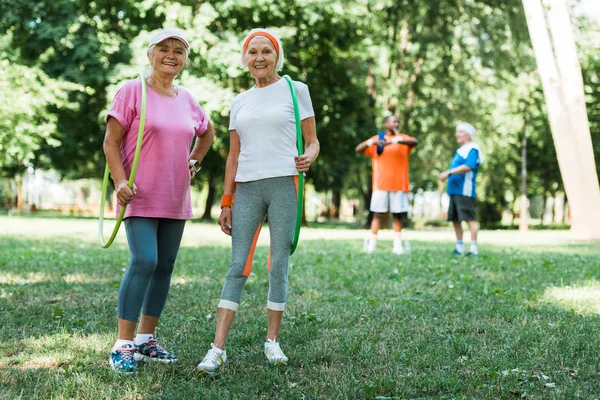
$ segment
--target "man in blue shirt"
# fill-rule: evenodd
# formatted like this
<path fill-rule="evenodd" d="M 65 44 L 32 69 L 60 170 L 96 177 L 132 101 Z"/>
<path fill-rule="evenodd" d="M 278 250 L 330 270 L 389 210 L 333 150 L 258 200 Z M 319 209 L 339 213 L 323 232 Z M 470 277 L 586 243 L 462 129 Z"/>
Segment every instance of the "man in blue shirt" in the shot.
<path fill-rule="evenodd" d="M 442 182 L 448 179 L 447 192 L 450 197 L 450 202 L 448 212 L 448 220 L 453 223 L 457 241 L 453 255 L 463 255 L 465 250 L 463 240 L 462 221 L 467 221 L 471 235 L 470 250 L 468 255 L 477 257 L 478 253 L 477 241 L 478 227 L 476 216 L 475 200 L 476 194 L 475 188 L 477 172 L 481 162 L 481 152 L 479 146 L 472 141 L 476 132 L 474 127 L 468 123 L 460 123 L 456 129 L 456 139 L 461 147 L 456 152 L 450 164 L 450 169 L 441 173 L 439 178 Z"/>

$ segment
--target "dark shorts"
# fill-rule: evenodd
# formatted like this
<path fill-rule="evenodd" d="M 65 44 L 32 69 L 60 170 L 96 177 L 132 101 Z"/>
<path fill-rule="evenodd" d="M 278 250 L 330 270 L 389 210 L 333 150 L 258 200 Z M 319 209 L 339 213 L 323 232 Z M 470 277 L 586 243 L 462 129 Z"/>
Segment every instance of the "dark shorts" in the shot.
<path fill-rule="evenodd" d="M 448 214 L 447 221 L 476 221 L 476 216 L 475 199 L 471 197 L 464 196 L 458 195 L 450 195 L 450 201 L 448 210 Z"/>

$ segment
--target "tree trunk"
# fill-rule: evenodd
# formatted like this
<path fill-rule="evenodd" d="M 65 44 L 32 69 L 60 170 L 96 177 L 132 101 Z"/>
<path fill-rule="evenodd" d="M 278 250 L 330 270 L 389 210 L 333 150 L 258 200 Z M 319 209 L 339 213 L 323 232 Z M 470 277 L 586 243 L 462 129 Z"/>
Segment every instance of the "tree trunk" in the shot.
<path fill-rule="evenodd" d="M 333 189 L 335 190 L 332 190 L 332 201 L 331 203 L 329 215 L 330 219 L 338 220 L 340 216 L 341 198 L 341 190 L 337 189 Z"/>
<path fill-rule="evenodd" d="M 309 225 L 308 224 L 306 214 L 306 196 L 303 196 L 303 205 L 301 219 L 301 226 L 305 227 Z"/>
<path fill-rule="evenodd" d="M 521 177 L 521 190 L 520 213 L 520 218 L 519 231 L 524 232 L 528 230 L 528 210 L 527 187 L 527 133 L 529 118 L 528 110 L 526 104 L 524 115 L 524 122 L 522 138 L 522 154 Z"/>
<path fill-rule="evenodd" d="M 208 181 L 208 191 L 207 198 L 205 204 L 205 209 L 201 220 L 206 221 L 213 221 L 212 217 L 211 210 L 215 200 L 216 192 L 216 180 L 211 177 Z"/>
<path fill-rule="evenodd" d="M 523 0 L 529 30 L 543 87 L 560 170 L 571 211 L 571 236 L 575 239 L 596 239 L 600 238 L 600 193 L 587 117 L 583 100 L 583 87 L 580 68 L 577 56 L 568 14 L 564 0 L 546 0 L 549 7 L 547 25 L 541 0 Z M 553 34 L 554 48 L 548 32 L 548 25 Z"/>
<path fill-rule="evenodd" d="M 7 210 L 11 207 L 10 195 L 10 191 L 9 180 L 6 176 L 4 179 L 4 209 Z"/>
<path fill-rule="evenodd" d="M 23 185 L 22 178 L 21 174 L 16 176 L 17 186 L 17 215 L 21 215 L 22 214 L 23 204 Z"/>

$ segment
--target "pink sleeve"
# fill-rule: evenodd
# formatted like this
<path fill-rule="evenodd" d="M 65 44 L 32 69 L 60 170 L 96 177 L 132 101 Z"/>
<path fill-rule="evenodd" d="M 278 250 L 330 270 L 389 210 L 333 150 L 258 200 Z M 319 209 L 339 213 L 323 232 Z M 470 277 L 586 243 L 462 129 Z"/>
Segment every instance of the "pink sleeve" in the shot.
<path fill-rule="evenodd" d="M 194 102 L 194 106 L 193 111 L 194 116 L 193 116 L 195 123 L 195 135 L 200 136 L 205 133 L 208 125 L 209 119 L 207 115 L 200 105 Z"/>
<path fill-rule="evenodd" d="M 136 93 L 141 89 L 135 83 L 137 81 L 129 81 L 117 92 L 113 100 L 110 110 L 106 117 L 106 122 L 108 122 L 109 116 L 115 118 L 123 128 L 127 132 L 136 116 L 136 111 L 135 107 L 136 103 Z"/>

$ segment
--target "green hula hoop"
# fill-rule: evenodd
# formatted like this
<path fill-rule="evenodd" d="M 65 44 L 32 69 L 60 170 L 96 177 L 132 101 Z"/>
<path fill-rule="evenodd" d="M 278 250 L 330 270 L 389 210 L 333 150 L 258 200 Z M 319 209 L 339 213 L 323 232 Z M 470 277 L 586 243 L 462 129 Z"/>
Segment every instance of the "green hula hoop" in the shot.
<path fill-rule="evenodd" d="M 143 73 L 137 73 L 141 81 L 142 87 L 141 110 L 138 134 L 132 167 L 128 182 L 128 186 L 131 190 L 133 186 L 142 145 L 144 131 L 146 112 L 146 82 Z M 104 241 L 103 227 L 104 213 L 104 207 L 110 172 L 109 166 L 107 162 L 105 169 L 100 206 L 99 221 L 99 236 L 102 247 L 106 249 L 111 246 L 117 234 L 124 216 L 126 208 L 126 206 L 121 207 L 119 215 L 117 219 L 116 224 L 108 241 Z"/>
<path fill-rule="evenodd" d="M 302 216 L 304 191 L 304 173 L 299 173 L 298 176 L 297 210 L 296 217 L 296 223 L 294 236 L 290 253 L 291 256 L 295 251 L 298 243 L 302 220 Z M 292 79 L 287 75 L 282 76 L 288 83 L 291 93 L 292 100 L 294 108 L 297 142 L 297 148 L 299 156 L 303 154 L 303 141 L 298 102 Z"/>

